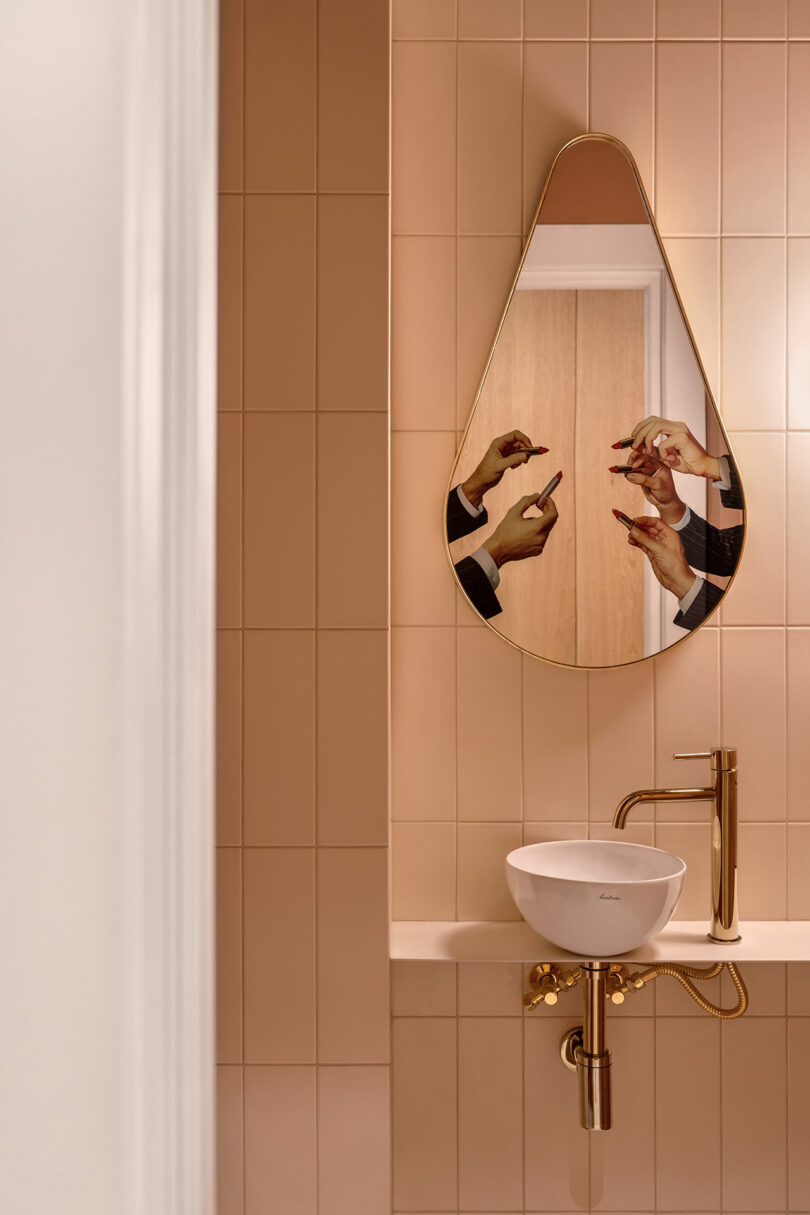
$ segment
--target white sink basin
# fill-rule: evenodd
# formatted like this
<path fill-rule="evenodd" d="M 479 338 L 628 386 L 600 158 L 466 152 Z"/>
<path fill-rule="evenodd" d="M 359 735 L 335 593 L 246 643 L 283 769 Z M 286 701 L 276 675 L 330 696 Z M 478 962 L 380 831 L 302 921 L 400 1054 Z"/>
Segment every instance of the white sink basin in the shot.
<path fill-rule="evenodd" d="M 527 923 L 551 942 L 586 959 L 618 955 L 636 948 L 663 928 L 675 912 L 686 873 L 685 861 L 666 851 L 630 843 L 577 840 L 533 844 L 516 849 L 506 857 L 506 874 L 510 893 Z"/>

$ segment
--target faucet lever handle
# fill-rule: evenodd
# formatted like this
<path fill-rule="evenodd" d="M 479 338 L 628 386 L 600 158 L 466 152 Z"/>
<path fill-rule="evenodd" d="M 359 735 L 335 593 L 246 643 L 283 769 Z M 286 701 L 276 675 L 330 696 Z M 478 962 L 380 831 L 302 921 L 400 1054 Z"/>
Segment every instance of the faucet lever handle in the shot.
<path fill-rule="evenodd" d="M 679 760 L 712 759 L 713 751 L 704 751 L 706 752 L 688 753 L 677 753 L 673 754 L 673 760 Z"/>

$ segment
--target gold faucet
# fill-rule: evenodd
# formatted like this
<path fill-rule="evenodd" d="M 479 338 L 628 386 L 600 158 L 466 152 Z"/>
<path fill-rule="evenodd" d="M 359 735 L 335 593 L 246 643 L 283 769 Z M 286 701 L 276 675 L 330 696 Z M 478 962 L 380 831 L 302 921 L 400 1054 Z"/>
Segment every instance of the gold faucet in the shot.
<path fill-rule="evenodd" d="M 673 755 L 674 759 L 710 759 L 715 784 L 706 788 L 642 790 L 628 794 L 618 806 L 613 819 L 613 828 L 624 829 L 629 811 L 637 804 L 668 801 L 705 801 L 713 804 L 712 833 L 712 914 L 709 939 L 717 943 L 729 944 L 739 942 L 737 892 L 737 749 L 717 747 L 708 752 Z"/>

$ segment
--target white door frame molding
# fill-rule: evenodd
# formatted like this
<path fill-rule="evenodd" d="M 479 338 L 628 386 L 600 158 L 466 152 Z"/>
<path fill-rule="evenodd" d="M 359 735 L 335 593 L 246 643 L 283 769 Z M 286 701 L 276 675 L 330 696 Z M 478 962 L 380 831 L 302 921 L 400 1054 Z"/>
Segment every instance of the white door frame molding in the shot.
<path fill-rule="evenodd" d="M 213 828 L 216 367 L 216 238 L 218 6 L 214 0 L 130 0 L 124 113 L 124 209 L 123 428 L 122 461 L 124 609 L 122 940 L 123 1063 L 125 1215 L 214 1215 L 214 832 Z"/>

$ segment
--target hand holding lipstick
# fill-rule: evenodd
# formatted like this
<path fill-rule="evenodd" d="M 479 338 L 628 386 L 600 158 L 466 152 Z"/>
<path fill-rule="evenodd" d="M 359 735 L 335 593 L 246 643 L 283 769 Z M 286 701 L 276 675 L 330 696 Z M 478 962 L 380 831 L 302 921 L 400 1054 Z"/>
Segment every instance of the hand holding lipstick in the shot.
<path fill-rule="evenodd" d="M 695 580 L 695 576 L 687 561 L 679 534 L 659 518 L 641 516 L 633 520 L 634 525 L 629 531 L 628 542 L 631 546 L 640 548 L 648 558 L 654 574 L 661 585 L 680 599 L 686 595 Z"/>
<path fill-rule="evenodd" d="M 541 516 L 524 517 L 530 506 L 540 506 L 541 494 L 535 493 L 523 497 L 510 508 L 487 541 L 482 546 L 490 555 L 499 568 L 506 563 L 540 555 L 543 551 L 550 532 L 557 522 L 558 514 L 552 498 L 546 498 Z"/>
<path fill-rule="evenodd" d="M 463 492 L 470 503 L 476 508 L 480 507 L 486 492 L 498 484 L 506 471 L 527 463 L 532 455 L 545 453 L 548 449 L 543 447 L 534 447 L 530 438 L 520 430 L 514 430 L 494 439 L 471 476 L 462 485 Z"/>
<path fill-rule="evenodd" d="M 631 451 L 627 458 L 629 470 L 625 475 L 626 481 L 640 486 L 647 501 L 657 509 L 665 523 L 673 525 L 682 519 L 686 508 L 675 487 L 673 476 L 668 467 L 660 462 L 657 457 Z"/>
<path fill-rule="evenodd" d="M 637 453 L 656 457 L 661 464 L 673 471 L 717 480 L 721 478 L 719 459 L 711 456 L 692 434 L 686 423 L 654 416 L 650 416 L 636 425 L 631 436 L 632 449 Z"/>

